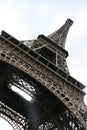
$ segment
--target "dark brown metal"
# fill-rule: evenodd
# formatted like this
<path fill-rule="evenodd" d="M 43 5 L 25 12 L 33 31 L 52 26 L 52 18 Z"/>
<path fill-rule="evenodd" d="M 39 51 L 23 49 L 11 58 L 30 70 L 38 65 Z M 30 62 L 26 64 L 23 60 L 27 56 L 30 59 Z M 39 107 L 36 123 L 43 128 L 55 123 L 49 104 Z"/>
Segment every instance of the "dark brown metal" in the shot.
<path fill-rule="evenodd" d="M 3 30 L 0 36 L 0 102 L 0 112 L 0 116 L 9 122 L 15 130 L 87 130 L 87 108 L 85 104 L 84 103 L 84 96 L 85 94 L 83 90 L 86 87 L 78 81 L 72 77 L 70 76 L 67 65 L 66 64 L 66 57 L 68 56 L 68 52 L 61 46 L 60 46 L 53 41 L 49 40 L 48 37 L 41 35 L 35 40 L 31 41 L 31 42 L 26 41 L 26 43 L 28 42 L 28 45 L 25 44 L 25 42 L 21 42 L 16 39 L 4 31 Z M 67 20 L 67 21 L 62 28 L 61 33 L 61 39 L 63 35 L 66 39 L 66 35 L 70 26 L 72 22 L 71 20 Z M 14 91 L 13 90 L 14 87 L 18 88 L 24 92 L 29 96 L 31 100 L 26 100 L 23 95 Z"/>

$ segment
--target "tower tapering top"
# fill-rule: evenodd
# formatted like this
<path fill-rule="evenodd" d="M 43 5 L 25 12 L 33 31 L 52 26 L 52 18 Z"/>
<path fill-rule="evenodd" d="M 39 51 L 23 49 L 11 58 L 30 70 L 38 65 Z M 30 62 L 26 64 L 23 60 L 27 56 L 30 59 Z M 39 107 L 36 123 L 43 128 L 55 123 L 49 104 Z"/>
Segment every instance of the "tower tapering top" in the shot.
<path fill-rule="evenodd" d="M 70 24 L 70 27 L 73 23 L 74 22 L 70 19 L 67 19 L 65 23 L 66 24 Z"/>
<path fill-rule="evenodd" d="M 63 48 L 65 48 L 65 43 L 68 32 L 70 27 L 73 23 L 73 22 L 71 19 L 67 19 L 64 25 L 56 31 L 48 36 L 49 39 L 53 41 L 53 42 L 57 44 Z"/>

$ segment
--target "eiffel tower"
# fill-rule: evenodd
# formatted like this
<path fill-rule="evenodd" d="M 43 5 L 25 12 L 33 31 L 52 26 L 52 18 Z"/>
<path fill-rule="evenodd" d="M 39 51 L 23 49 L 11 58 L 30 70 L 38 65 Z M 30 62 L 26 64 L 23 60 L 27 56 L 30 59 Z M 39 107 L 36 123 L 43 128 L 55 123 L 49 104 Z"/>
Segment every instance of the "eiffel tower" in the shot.
<path fill-rule="evenodd" d="M 0 117 L 4 118 L 13 128 L 15 130 L 87 130 L 87 108 L 84 101 L 85 92 L 82 90 L 86 87 L 70 75 L 66 60 L 68 53 L 65 49 L 65 44 L 67 35 L 70 28 L 73 23 L 72 19 L 67 19 L 63 26 L 59 29 L 50 35 L 49 36 L 39 35 L 37 39 L 33 40 L 20 41 L 15 38 L 3 30 L 0 35 Z M 24 98 L 24 94 L 21 94 L 20 91 L 24 93 L 28 95 L 28 99 Z M 15 88 L 19 90 L 15 92 Z"/>

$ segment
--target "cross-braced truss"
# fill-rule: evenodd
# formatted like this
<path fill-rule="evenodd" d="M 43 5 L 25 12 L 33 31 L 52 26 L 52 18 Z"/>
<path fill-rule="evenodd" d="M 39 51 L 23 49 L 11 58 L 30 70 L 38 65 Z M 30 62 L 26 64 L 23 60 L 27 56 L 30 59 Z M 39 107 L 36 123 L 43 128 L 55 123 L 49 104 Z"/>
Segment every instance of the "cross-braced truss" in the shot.
<path fill-rule="evenodd" d="M 68 52 L 64 49 L 65 41 L 69 27 L 71 26 L 72 21 L 68 20 L 60 30 L 56 32 L 56 36 L 54 37 L 55 33 L 48 38 L 42 35 L 37 38 L 39 39 L 31 41 L 29 48 L 5 32 L 3 31 L 0 37 L 0 91 L 1 109 L 1 113 L 0 115 L 10 123 L 15 130 L 70 130 L 87 130 L 87 108 L 84 103 L 83 101 L 85 93 L 84 94 L 83 89 L 86 87 L 83 85 L 78 81 L 69 75 L 68 66 L 67 68 L 66 59 L 67 55 L 68 57 Z M 27 94 L 30 98 L 30 100 L 26 100 L 23 95 L 18 92 L 14 91 L 14 88 L 17 88 Z M 59 38 L 57 40 L 60 45 L 60 40 L 62 43 L 61 47 L 57 44 L 50 38 L 57 38 L 55 37 Z M 19 120 L 20 118 L 20 122 L 19 124 Z M 7 114 L 10 113 L 9 115 Z M 14 119 L 19 119 L 17 120 Z"/>
<path fill-rule="evenodd" d="M 13 110 L 2 102 L 0 100 L 0 117 L 1 117 L 7 121 L 8 123 L 9 121 L 9 123 L 13 128 L 15 130 L 27 130 L 29 126 L 29 124 L 28 120 L 25 120 L 27 119 L 15 111 Z"/>
<path fill-rule="evenodd" d="M 74 118 L 76 117 L 66 108 L 67 107 L 63 105 L 61 101 L 60 101 L 54 96 L 38 82 L 30 77 L 17 70 L 16 71 L 13 67 L 9 67 L 9 65 L 5 63 L 2 65 L 6 64 L 6 66 L 8 69 L 5 73 L 8 75 L 10 74 L 10 76 L 8 76 L 8 79 L 9 82 L 7 82 L 6 78 L 6 74 L 5 76 L 3 80 L 2 80 L 4 84 L 6 81 L 8 89 L 11 89 L 12 86 L 19 88 L 26 93 L 31 97 L 31 101 L 25 101 L 27 102 L 25 105 L 26 114 L 24 115 L 26 118 L 23 118 L 26 120 L 23 120 L 17 117 L 12 114 L 11 114 L 12 112 L 9 113 L 9 111 L 5 110 L 6 108 L 6 104 L 5 106 L 4 104 L 5 109 L 3 109 L 2 108 L 1 114 L 4 110 L 5 113 L 3 114 L 8 116 L 7 117 L 5 116 L 2 117 L 6 117 L 7 121 L 13 126 L 15 130 L 19 130 L 24 129 L 24 130 L 28 129 L 33 130 L 67 130 L 67 129 L 71 130 L 75 129 L 76 130 L 84 130 L 83 127 L 78 120 Z M 22 128 L 23 122 L 24 121 L 25 128 Z M 3 68 L 1 65 L 0 67 L 3 71 Z M 12 98 L 13 103 L 15 102 L 13 97 L 13 100 Z M 14 120 L 12 123 L 11 118 Z M 11 73 L 9 73 L 9 69 L 11 71 Z M 18 122 L 16 122 L 13 124 L 14 121 L 16 121 Z M 29 122 L 27 122 L 27 118 L 29 121 Z M 20 124 L 19 126 L 19 122 L 20 120 Z M 3 77 L 2 74 L 1 77 Z M 20 104 L 20 102 L 17 103 Z M 10 114 L 8 115 L 6 114 Z M 21 123 L 22 121 L 22 125 Z M 29 123 L 29 125 L 27 124 Z M 7 91 L 7 88 L 6 89 Z M 23 95 L 22 96 L 23 98 Z"/>

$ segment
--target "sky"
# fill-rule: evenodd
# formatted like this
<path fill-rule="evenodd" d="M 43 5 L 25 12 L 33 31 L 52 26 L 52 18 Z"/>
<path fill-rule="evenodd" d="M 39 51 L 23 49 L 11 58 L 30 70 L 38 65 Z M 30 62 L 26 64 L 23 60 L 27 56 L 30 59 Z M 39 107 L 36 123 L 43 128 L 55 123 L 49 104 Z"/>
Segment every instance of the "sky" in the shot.
<path fill-rule="evenodd" d="M 46 36 L 52 33 L 62 26 L 65 22 L 67 18 L 69 18 L 73 20 L 74 22 L 69 31 L 66 42 L 66 49 L 69 53 L 69 57 L 67 58 L 67 62 L 68 66 L 71 76 L 75 78 L 85 85 L 86 86 L 87 86 L 87 59 L 86 61 L 87 55 L 87 0 L 0 0 L 0 31 L 3 30 L 5 30 L 6 31 L 19 40 L 26 40 L 35 39 L 39 36 L 37 35 L 43 34 Z M 85 102 L 87 105 L 87 96 L 85 96 Z M 86 87 L 85 91 L 87 94 L 87 87 Z"/>

